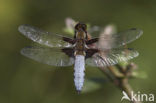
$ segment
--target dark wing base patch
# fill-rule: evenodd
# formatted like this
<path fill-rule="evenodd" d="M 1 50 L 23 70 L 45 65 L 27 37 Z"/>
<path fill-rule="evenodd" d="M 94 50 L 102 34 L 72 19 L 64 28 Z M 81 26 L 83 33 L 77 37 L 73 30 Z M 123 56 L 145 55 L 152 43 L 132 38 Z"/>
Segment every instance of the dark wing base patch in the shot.
<path fill-rule="evenodd" d="M 74 49 L 72 48 L 65 48 L 61 49 L 62 51 L 63 52 L 70 57 L 74 57 Z"/>
<path fill-rule="evenodd" d="M 100 50 L 96 49 L 87 49 L 86 54 L 86 59 L 91 57 Z"/>

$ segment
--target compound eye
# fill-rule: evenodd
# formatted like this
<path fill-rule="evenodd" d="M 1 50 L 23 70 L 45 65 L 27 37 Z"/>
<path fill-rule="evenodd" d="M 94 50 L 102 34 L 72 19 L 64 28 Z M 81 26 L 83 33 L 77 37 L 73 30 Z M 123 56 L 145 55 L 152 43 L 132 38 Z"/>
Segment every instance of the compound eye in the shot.
<path fill-rule="evenodd" d="M 87 27 L 84 23 L 82 26 L 83 30 L 85 30 L 86 32 Z"/>
<path fill-rule="evenodd" d="M 79 29 L 79 25 L 78 23 L 75 27 L 76 31 L 77 30 Z"/>

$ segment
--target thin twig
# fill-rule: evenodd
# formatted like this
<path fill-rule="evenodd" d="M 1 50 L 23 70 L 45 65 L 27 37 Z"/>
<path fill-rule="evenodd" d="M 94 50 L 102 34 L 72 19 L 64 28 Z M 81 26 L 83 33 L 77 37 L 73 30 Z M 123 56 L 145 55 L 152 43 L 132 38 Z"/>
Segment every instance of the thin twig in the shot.
<path fill-rule="evenodd" d="M 124 74 L 121 75 L 121 73 L 118 73 L 113 66 L 108 67 L 106 68 L 102 67 L 98 68 L 106 75 L 111 82 L 121 90 L 126 92 L 126 94 L 130 97 L 128 98 L 132 98 L 131 92 L 133 91 L 133 90 L 129 84 L 128 81 L 128 77 L 127 77 L 125 72 L 125 76 L 123 76 Z M 140 103 L 142 102 L 136 101 L 132 101 L 132 103 Z M 109 73 L 108 71 L 109 69 Z"/>

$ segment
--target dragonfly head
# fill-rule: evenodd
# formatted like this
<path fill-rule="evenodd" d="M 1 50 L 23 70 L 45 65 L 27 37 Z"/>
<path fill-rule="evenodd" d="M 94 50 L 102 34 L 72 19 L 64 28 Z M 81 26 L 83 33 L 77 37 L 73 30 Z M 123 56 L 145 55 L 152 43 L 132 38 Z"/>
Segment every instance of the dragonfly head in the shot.
<path fill-rule="evenodd" d="M 79 23 L 75 25 L 75 33 L 77 38 L 82 38 L 80 39 L 85 38 L 86 38 L 87 33 L 86 29 L 87 31 L 87 25 L 83 23 L 80 23 L 79 21 Z"/>
<path fill-rule="evenodd" d="M 86 24 L 82 23 L 80 23 L 80 22 L 75 25 L 75 30 L 79 31 L 83 31 L 86 32 L 87 26 Z"/>

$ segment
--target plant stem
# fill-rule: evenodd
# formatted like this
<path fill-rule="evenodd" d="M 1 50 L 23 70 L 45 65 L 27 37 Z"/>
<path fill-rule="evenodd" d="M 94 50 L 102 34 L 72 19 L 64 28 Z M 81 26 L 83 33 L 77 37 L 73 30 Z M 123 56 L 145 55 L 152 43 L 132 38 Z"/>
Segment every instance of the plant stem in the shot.
<path fill-rule="evenodd" d="M 126 94 L 130 97 L 128 98 L 132 98 L 131 92 L 133 91 L 133 90 L 129 84 L 128 81 L 128 77 L 127 76 L 123 76 L 123 73 L 122 75 L 115 70 L 112 66 L 106 68 L 102 67 L 98 68 L 106 75 L 111 82 L 121 90 L 126 92 Z M 140 103 L 142 102 L 136 101 L 132 101 L 132 103 Z M 109 69 L 109 73 L 108 71 Z"/>

